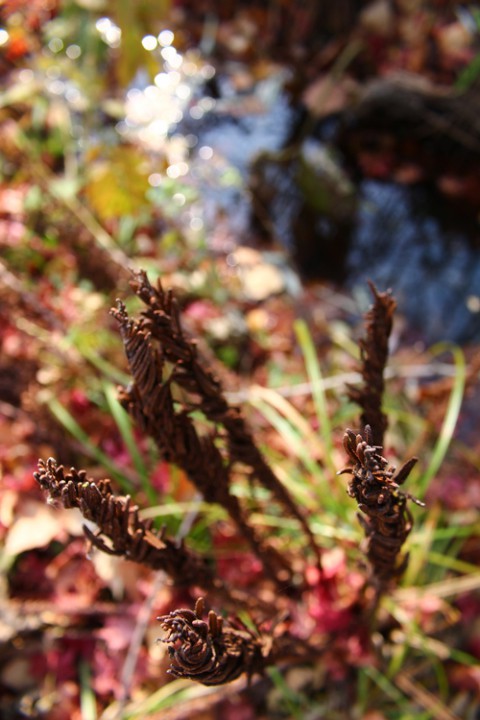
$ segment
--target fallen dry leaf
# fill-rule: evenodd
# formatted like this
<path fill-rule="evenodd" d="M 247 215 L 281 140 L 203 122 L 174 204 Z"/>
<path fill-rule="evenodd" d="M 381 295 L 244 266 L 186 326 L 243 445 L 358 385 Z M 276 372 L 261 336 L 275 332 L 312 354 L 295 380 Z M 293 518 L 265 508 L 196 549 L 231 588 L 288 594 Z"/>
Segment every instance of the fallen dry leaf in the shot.
<path fill-rule="evenodd" d="M 21 516 L 16 519 L 9 530 L 5 543 L 4 550 L 7 557 L 13 557 L 28 550 L 46 546 L 54 539 L 65 540 L 69 534 L 78 536 L 83 534 L 82 526 L 83 520 L 79 511 L 71 510 L 57 509 L 34 500 L 26 500 L 21 506 Z"/>

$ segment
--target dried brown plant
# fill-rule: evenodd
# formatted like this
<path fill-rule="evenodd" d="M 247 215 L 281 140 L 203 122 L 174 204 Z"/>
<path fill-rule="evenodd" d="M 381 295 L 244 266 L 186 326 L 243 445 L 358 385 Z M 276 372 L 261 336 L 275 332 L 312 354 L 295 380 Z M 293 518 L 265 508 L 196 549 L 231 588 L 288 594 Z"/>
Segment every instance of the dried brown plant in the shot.
<path fill-rule="evenodd" d="M 361 419 L 361 427 L 369 425 L 373 436 L 373 443 L 380 446 L 384 445 L 384 437 L 388 424 L 388 418 L 382 410 L 382 403 L 384 388 L 384 372 L 388 358 L 389 350 L 389 338 L 391 333 L 396 302 L 389 291 L 383 293 L 378 291 L 374 284 L 370 282 L 369 285 L 374 298 L 374 303 L 366 314 L 365 319 L 366 336 L 359 342 L 361 357 L 361 371 L 363 382 L 361 387 L 348 386 L 348 395 L 351 400 L 360 406 L 362 410 Z"/>
<path fill-rule="evenodd" d="M 374 580 L 381 589 L 401 576 L 408 564 L 408 555 L 401 556 L 401 549 L 412 527 L 413 520 L 407 505 L 409 499 L 422 506 L 421 502 L 399 490 L 399 486 L 403 484 L 417 461 L 415 457 L 407 461 L 398 471 L 388 465 L 388 461 L 381 455 L 382 447 L 373 444 L 372 431 L 367 424 L 363 436 L 348 429 L 344 436 L 344 448 L 354 466 L 340 470 L 339 474 L 348 473 L 352 475 L 348 488 L 349 495 L 357 501 L 360 510 L 359 519 L 364 529 L 367 541 L 366 546 L 366 553 L 371 565 Z"/>
<path fill-rule="evenodd" d="M 94 547 L 109 554 L 121 556 L 156 570 L 162 570 L 180 586 L 198 586 L 210 591 L 221 591 L 221 583 L 214 575 L 209 565 L 199 556 L 187 549 L 184 545 L 166 537 L 164 531 L 157 533 L 152 530 L 152 522 L 140 519 L 137 506 L 132 506 L 130 496 L 118 497 L 113 494 L 110 479 L 103 479 L 98 481 L 88 478 L 85 470 L 77 471 L 74 467 L 67 471 L 51 457 L 46 462 L 40 459 L 38 464 L 39 470 L 33 475 L 43 490 L 47 491 L 52 501 L 59 501 L 66 508 L 79 508 L 84 518 L 95 523 L 98 527 L 98 533 L 93 532 L 89 527 L 84 526 L 84 531 Z"/>
<path fill-rule="evenodd" d="M 144 271 L 140 271 L 134 275 L 131 285 L 134 291 L 148 308 L 142 313 L 145 327 L 160 344 L 166 360 L 175 365 L 175 382 L 190 394 L 190 401 L 193 407 L 198 407 L 212 423 L 223 426 L 226 436 L 229 459 L 231 463 L 237 462 L 249 468 L 251 478 L 270 491 L 276 499 L 290 515 L 298 520 L 309 541 L 310 546 L 319 559 L 319 548 L 304 516 L 284 486 L 278 479 L 256 444 L 251 430 L 240 408 L 229 404 L 225 397 L 220 381 L 209 368 L 209 363 L 201 354 L 195 341 L 188 336 L 182 327 L 178 304 L 172 292 L 164 290 L 159 280 L 154 288 Z"/>
<path fill-rule="evenodd" d="M 262 672 L 268 659 L 271 643 L 254 634 L 243 625 L 228 622 L 211 610 L 206 621 L 201 618 L 204 612 L 204 599 L 199 597 L 193 611 L 189 609 L 179 609 L 158 618 L 167 636 L 162 641 L 167 643 L 171 662 L 170 673 L 177 677 L 189 678 L 205 685 L 217 685 L 231 682 L 245 672 L 251 677 L 253 673 Z"/>
<path fill-rule="evenodd" d="M 201 588 L 238 614 L 238 603 L 269 621 L 289 607 L 289 599 L 273 601 L 272 580 L 282 595 L 298 598 L 307 588 L 297 577 L 289 557 L 270 542 L 265 532 L 251 524 L 248 508 L 232 491 L 232 480 L 238 463 L 254 481 L 268 489 L 288 513 L 298 519 L 318 559 L 320 554 L 307 522 L 262 455 L 239 407 L 229 406 L 220 383 L 192 339 L 182 329 L 178 306 L 172 293 L 151 285 L 144 271 L 135 275 L 131 286 L 146 306 L 140 318 L 131 318 L 120 300 L 112 313 L 118 322 L 133 382 L 120 390 L 120 400 L 142 431 L 154 439 L 165 460 L 180 466 L 207 502 L 222 505 L 243 537 L 263 565 L 268 594 L 258 597 L 234 590 L 215 574 L 212 564 L 180 544 L 153 530 L 152 522 L 143 521 L 128 497 L 115 497 L 109 480 L 94 481 L 83 471 L 66 471 L 52 459 L 40 462 L 35 478 L 53 500 L 80 509 L 85 518 L 96 523 L 98 533 L 85 526 L 86 537 L 100 550 L 127 558 L 168 574 L 177 585 Z M 366 538 L 366 554 L 371 567 L 371 581 L 376 590 L 371 617 L 381 595 L 397 581 L 407 566 L 408 556 L 401 551 L 414 523 L 407 502 L 416 499 L 400 490 L 417 460 L 413 458 L 396 471 L 381 454 L 387 419 L 382 410 L 383 381 L 395 302 L 389 293 L 379 293 L 371 283 L 374 304 L 366 316 L 366 337 L 361 343 L 363 387 L 349 390 L 350 397 L 362 407 L 363 434 L 346 430 L 343 443 L 352 465 L 339 472 L 351 474 L 347 493 L 357 501 Z M 170 674 L 212 686 L 227 683 L 246 673 L 250 679 L 254 673 L 263 673 L 268 664 L 310 661 L 325 650 L 324 640 L 301 639 L 284 624 L 282 634 L 276 633 L 274 621 L 269 631 L 252 631 L 236 619 L 225 620 L 212 609 L 203 620 L 205 604 L 201 597 L 193 610 L 181 608 L 159 617 L 171 660 Z M 330 598 L 330 588 L 324 574 L 320 573 L 321 597 Z M 208 422 L 199 425 L 192 411 L 201 411 Z"/>
<path fill-rule="evenodd" d="M 163 348 L 155 347 L 150 330 L 143 319 L 138 320 L 130 319 L 123 304 L 119 301 L 112 313 L 119 323 L 129 367 L 134 381 L 132 385 L 120 391 L 120 400 L 142 430 L 153 438 L 166 460 L 182 468 L 207 502 L 220 504 L 226 510 L 253 551 L 262 562 L 267 575 L 283 587 L 292 581 L 292 572 L 288 560 L 272 546 L 267 544 L 250 524 L 238 499 L 231 491 L 230 463 L 226 462 L 215 442 L 214 434 L 200 434 L 189 414 L 189 410 L 175 403 L 172 393 L 172 385 L 183 371 L 180 364 L 175 365 L 168 376 Z"/>

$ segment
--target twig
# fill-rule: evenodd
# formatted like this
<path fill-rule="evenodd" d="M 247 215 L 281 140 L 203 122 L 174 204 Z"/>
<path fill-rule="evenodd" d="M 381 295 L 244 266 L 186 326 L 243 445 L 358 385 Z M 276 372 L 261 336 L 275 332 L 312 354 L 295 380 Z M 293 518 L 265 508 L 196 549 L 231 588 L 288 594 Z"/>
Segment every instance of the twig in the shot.
<path fill-rule="evenodd" d="M 449 363 L 430 363 L 425 365 L 403 365 L 385 368 L 384 379 L 405 378 L 428 378 L 440 375 L 447 377 L 455 377 L 457 370 Z M 324 390 L 344 388 L 346 384 L 351 385 L 362 382 L 362 375 L 358 372 L 350 372 L 322 378 L 319 383 Z M 268 388 L 285 398 L 307 396 L 312 394 L 312 383 L 307 382 L 291 385 Z M 228 401 L 234 403 L 248 402 L 255 394 L 257 386 L 254 384 L 247 388 L 236 392 L 225 392 L 225 396 Z"/>
<path fill-rule="evenodd" d="M 459 716 L 448 709 L 438 698 L 425 688 L 413 681 L 411 677 L 406 672 L 402 671 L 396 675 L 396 683 L 400 689 L 419 705 L 429 712 L 436 720 L 462 720 Z"/>

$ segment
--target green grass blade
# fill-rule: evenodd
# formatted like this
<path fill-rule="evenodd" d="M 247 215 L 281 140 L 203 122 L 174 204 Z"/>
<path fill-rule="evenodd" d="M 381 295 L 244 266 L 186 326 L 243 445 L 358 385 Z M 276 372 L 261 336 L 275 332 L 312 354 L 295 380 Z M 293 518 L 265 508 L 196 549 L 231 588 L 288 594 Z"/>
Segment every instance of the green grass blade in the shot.
<path fill-rule="evenodd" d="M 357 679 L 357 695 L 356 693 L 358 710 L 361 714 L 361 718 L 365 715 L 367 710 L 371 693 L 371 683 L 370 679 L 364 671 L 362 667 L 359 667 Z"/>
<path fill-rule="evenodd" d="M 127 385 L 131 379 L 130 375 L 122 371 L 93 350 L 87 347 L 78 347 L 77 349 L 89 363 L 95 367 L 104 377 L 108 377 L 112 381 L 123 385 Z"/>
<path fill-rule="evenodd" d="M 154 714 L 158 719 L 158 713 L 187 703 L 217 693 L 219 688 L 202 686 L 195 684 L 189 679 L 177 679 L 166 684 L 146 699 L 132 703 L 126 707 L 121 716 L 123 720 L 143 720 Z M 116 716 L 112 712 L 112 717 Z"/>
<path fill-rule="evenodd" d="M 81 661 L 79 667 L 80 693 L 80 707 L 82 720 L 97 720 L 97 709 L 95 697 L 91 684 L 91 678 L 90 667 L 87 662 Z"/>
<path fill-rule="evenodd" d="M 326 457 L 326 461 L 334 477 L 336 473 L 336 468 L 333 461 L 333 455 L 332 432 L 327 403 L 325 390 L 320 365 L 315 347 L 307 325 L 304 321 L 299 319 L 295 321 L 294 327 L 297 338 L 304 357 L 305 365 L 308 378 L 312 386 L 312 393 L 317 417 L 325 448 Z"/>
<path fill-rule="evenodd" d="M 252 399 L 251 403 L 269 422 L 281 436 L 292 454 L 302 462 L 305 467 L 312 476 L 316 476 L 320 474 L 320 468 L 310 454 L 301 434 L 297 428 L 293 426 L 291 422 L 285 418 L 274 408 L 269 404 L 259 399 Z"/>
<path fill-rule="evenodd" d="M 400 706 L 404 704 L 407 700 L 407 699 L 395 686 L 389 679 L 372 665 L 373 666 L 365 666 L 362 671 L 381 689 L 384 694 Z"/>
<path fill-rule="evenodd" d="M 480 532 L 480 525 L 477 523 L 463 525 L 455 524 L 448 527 L 437 528 L 434 533 L 434 540 L 448 540 L 462 538 L 467 538 L 479 532 Z"/>
<path fill-rule="evenodd" d="M 430 550 L 427 557 L 429 562 L 442 568 L 465 574 L 469 574 L 474 573 L 478 570 L 477 566 L 452 556 L 450 554 L 441 553 Z"/>
<path fill-rule="evenodd" d="M 144 462 L 142 455 L 139 450 L 134 435 L 130 417 L 118 400 L 117 395 L 117 390 L 112 384 L 104 382 L 103 389 L 110 413 L 115 421 L 124 443 L 130 455 L 133 464 L 137 472 L 144 491 L 150 503 L 156 502 L 157 494 L 150 482 L 148 470 Z"/>
<path fill-rule="evenodd" d="M 295 720 L 303 720 L 304 714 L 301 704 L 302 696 L 298 693 L 290 688 L 282 674 L 278 668 L 274 666 L 267 669 L 267 673 L 284 701 L 285 707 L 288 711 L 291 718 Z"/>
<path fill-rule="evenodd" d="M 92 442 L 87 434 L 80 426 L 66 408 L 55 398 L 51 398 L 48 403 L 49 408 L 52 413 L 66 430 L 74 437 L 88 455 L 105 468 L 118 483 L 121 488 L 125 493 L 132 494 L 136 491 L 132 482 L 126 477 L 124 472 L 101 450 Z"/>
<path fill-rule="evenodd" d="M 460 347 L 449 343 L 440 343 L 432 349 L 434 354 L 439 354 L 449 350 L 452 354 L 455 364 L 456 372 L 444 420 L 428 466 L 425 472 L 419 482 L 418 487 L 415 492 L 421 499 L 428 488 L 430 482 L 437 473 L 444 459 L 453 436 L 462 403 L 464 393 L 466 378 L 466 363 L 464 354 Z"/>
<path fill-rule="evenodd" d="M 432 546 L 437 528 L 440 518 L 441 511 L 439 506 L 434 506 L 425 516 L 424 522 L 409 540 L 408 544 L 409 556 L 409 562 L 405 573 L 403 582 L 406 587 L 410 587 L 419 582 L 418 578 L 424 575 L 424 571 L 428 564 L 428 554 Z"/>
<path fill-rule="evenodd" d="M 139 511 L 139 514 L 142 519 L 176 516 L 183 517 L 194 511 L 208 516 L 212 523 L 221 520 L 228 518 L 228 514 L 225 509 L 218 505 L 213 503 L 201 502 L 195 501 L 177 502 L 168 502 L 162 505 L 150 506 Z"/>
<path fill-rule="evenodd" d="M 337 513 L 339 503 L 335 494 L 322 469 L 310 453 L 307 446 L 302 437 L 295 427 L 270 405 L 260 400 L 252 400 L 252 405 L 261 412 L 284 440 L 287 446 L 295 457 L 301 462 L 307 471 L 309 482 L 319 498 L 325 511 L 332 513 Z M 295 494 L 295 489 L 292 485 L 291 489 Z"/>

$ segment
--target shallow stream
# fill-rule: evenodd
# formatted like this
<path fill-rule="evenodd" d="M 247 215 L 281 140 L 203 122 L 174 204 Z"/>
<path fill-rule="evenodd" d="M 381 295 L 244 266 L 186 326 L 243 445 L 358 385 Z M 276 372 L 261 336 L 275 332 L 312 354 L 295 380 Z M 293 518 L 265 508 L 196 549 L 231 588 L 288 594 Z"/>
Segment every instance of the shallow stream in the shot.
<path fill-rule="evenodd" d="M 369 278 L 381 289 L 392 288 L 414 337 L 430 343 L 446 339 L 462 343 L 480 340 L 480 225 L 472 207 L 466 213 L 445 201 L 429 183 L 404 184 L 388 179 L 354 175 L 336 145 L 337 119 L 331 118 L 305 126 L 305 110 L 293 105 L 284 89 L 285 74 L 282 70 L 250 84 L 246 90 L 238 90 L 232 78 L 240 72 L 237 66 L 232 73 L 218 74 L 193 90 L 179 122 L 170 126 L 170 137 L 187 138 L 191 147 L 189 160 L 190 174 L 200 193 L 206 238 L 216 237 L 219 224 L 227 228 L 228 243 L 282 248 L 303 278 L 332 281 L 350 293 L 361 292 Z"/>

